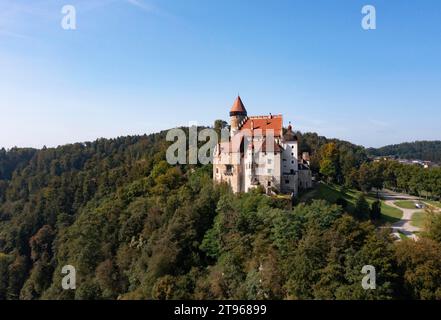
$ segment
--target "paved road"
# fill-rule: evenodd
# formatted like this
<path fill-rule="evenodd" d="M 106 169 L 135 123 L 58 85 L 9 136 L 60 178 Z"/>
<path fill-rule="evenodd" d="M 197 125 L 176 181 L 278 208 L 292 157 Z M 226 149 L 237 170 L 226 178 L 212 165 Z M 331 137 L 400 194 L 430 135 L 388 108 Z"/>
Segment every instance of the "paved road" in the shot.
<path fill-rule="evenodd" d="M 407 194 L 399 193 L 389 190 L 385 189 L 380 191 L 379 190 L 379 195 L 382 199 L 387 200 L 392 200 L 396 201 L 401 200 L 420 200 L 421 198 L 414 196 L 409 195 Z"/>
<path fill-rule="evenodd" d="M 414 213 L 423 210 L 418 208 L 412 209 L 406 209 L 396 206 L 393 202 L 400 200 L 420 200 L 420 198 L 404 194 L 396 193 L 392 191 L 388 190 L 384 190 L 379 192 L 379 196 L 384 200 L 386 204 L 390 206 L 398 209 L 402 211 L 403 213 L 402 219 L 391 226 L 393 230 L 393 234 L 400 239 L 398 231 L 404 234 L 408 237 L 417 240 L 418 236 L 414 232 L 422 230 L 421 229 L 410 224 Z"/>

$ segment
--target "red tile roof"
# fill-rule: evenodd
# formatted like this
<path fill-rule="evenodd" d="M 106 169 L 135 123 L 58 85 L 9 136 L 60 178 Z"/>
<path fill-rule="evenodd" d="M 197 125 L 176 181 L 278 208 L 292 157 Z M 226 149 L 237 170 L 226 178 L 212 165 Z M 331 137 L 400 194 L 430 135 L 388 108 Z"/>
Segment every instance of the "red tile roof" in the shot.
<path fill-rule="evenodd" d="M 266 130 L 270 130 L 272 129 L 274 133 L 274 137 L 280 137 L 282 134 L 282 128 L 283 120 L 282 115 L 271 115 L 267 116 L 256 116 L 248 117 L 239 130 L 246 130 L 244 129 L 253 130 L 261 129 L 264 136 L 266 134 Z"/>
<path fill-rule="evenodd" d="M 230 113 L 245 113 L 247 112 L 241 99 L 240 96 L 238 96 L 235 101 L 230 111 Z"/>

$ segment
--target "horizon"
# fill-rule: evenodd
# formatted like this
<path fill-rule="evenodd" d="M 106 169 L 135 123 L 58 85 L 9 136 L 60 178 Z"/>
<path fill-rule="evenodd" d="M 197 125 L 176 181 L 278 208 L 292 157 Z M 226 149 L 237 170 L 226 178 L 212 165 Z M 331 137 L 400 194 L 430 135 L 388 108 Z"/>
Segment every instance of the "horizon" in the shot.
<path fill-rule="evenodd" d="M 0 110 L 3 116 L 0 131 L 0 148 L 51 147 L 130 135 L 150 134 L 195 122 L 202 126 L 212 126 L 216 119 L 228 120 L 228 113 L 238 91 L 250 115 L 283 114 L 285 128 L 290 120 L 295 130 L 343 140 L 369 148 L 418 141 L 439 141 L 439 119 L 441 115 L 441 44 L 439 40 L 441 3 L 434 0 L 415 2 L 403 1 L 399 4 L 384 1 L 354 1 L 350 3 L 329 3 L 322 0 L 314 2 L 281 0 L 276 3 L 246 0 L 240 2 L 227 0 L 218 3 L 190 0 L 185 2 L 137 0 L 81 0 L 68 2 L 76 8 L 77 30 L 63 30 L 61 26 L 63 1 L 17 1 L 5 0 L 0 5 Z M 361 8 L 367 4 L 375 5 L 377 17 L 377 30 L 363 30 L 360 25 L 362 17 Z"/>
<path fill-rule="evenodd" d="M 189 128 L 189 126 L 178 126 L 173 128 L 165 129 L 154 132 L 148 133 L 133 134 L 125 135 L 121 135 L 113 137 L 98 137 L 94 139 L 90 140 L 78 141 L 70 142 L 51 146 L 49 145 L 44 145 L 40 147 L 27 147 L 13 146 L 8 148 L 0 145 L 0 150 L 4 149 L 9 152 L 12 149 L 30 149 L 41 150 L 45 148 L 57 148 L 70 145 L 79 144 L 92 143 L 102 139 L 109 140 L 127 137 L 140 137 L 152 135 L 157 134 L 168 131 L 175 128 Z M 425 140 L 405 141 L 395 144 L 384 145 L 377 147 L 370 147 L 359 144 L 354 143 L 348 140 L 344 140 L 334 137 L 330 137 L 324 136 L 318 133 L 319 132 L 305 131 L 303 132 L 298 130 L 294 130 L 294 132 L 298 132 L 302 134 L 316 134 L 321 137 L 324 137 L 329 140 L 338 140 L 351 143 L 356 146 L 362 147 L 366 149 L 382 149 L 380 148 L 404 144 L 409 144 L 421 142 L 441 142 L 441 140 Z M 204 125 L 198 124 L 198 128 L 213 127 L 213 125 Z M 282 128 L 286 129 L 287 125 Z M 225 120 L 223 119 L 215 119 L 218 120 Z"/>

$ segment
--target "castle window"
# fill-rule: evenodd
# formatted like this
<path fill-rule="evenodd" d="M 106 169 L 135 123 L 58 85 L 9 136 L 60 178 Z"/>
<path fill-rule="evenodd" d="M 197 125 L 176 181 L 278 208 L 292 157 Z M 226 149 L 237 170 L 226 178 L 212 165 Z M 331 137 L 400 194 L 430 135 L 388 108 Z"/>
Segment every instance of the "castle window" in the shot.
<path fill-rule="evenodd" d="M 271 182 L 269 180 L 267 184 L 270 188 L 271 185 Z"/>
<path fill-rule="evenodd" d="M 289 184 L 289 180 L 285 180 L 285 184 Z"/>
<path fill-rule="evenodd" d="M 292 168 L 290 171 L 291 174 L 294 174 L 294 170 Z"/>
<path fill-rule="evenodd" d="M 294 153 L 290 153 L 292 154 L 293 157 L 294 155 Z"/>
<path fill-rule="evenodd" d="M 217 167 L 216 169 L 216 173 L 220 172 L 219 171 Z"/>
<path fill-rule="evenodd" d="M 294 164 L 294 161 L 292 159 L 291 163 Z"/>
<path fill-rule="evenodd" d="M 267 173 L 270 174 L 272 174 L 272 169 L 267 169 Z"/>
<path fill-rule="evenodd" d="M 272 159 L 268 159 L 267 161 L 269 165 L 270 164 L 272 163 Z"/>

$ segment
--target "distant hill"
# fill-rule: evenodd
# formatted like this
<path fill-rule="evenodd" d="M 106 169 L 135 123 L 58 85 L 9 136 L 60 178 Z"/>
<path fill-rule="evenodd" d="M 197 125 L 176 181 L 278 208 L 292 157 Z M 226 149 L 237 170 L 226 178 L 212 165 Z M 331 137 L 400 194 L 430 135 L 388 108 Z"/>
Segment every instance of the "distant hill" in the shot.
<path fill-rule="evenodd" d="M 426 161 L 430 161 L 434 162 L 441 163 L 441 141 L 417 141 L 411 142 L 385 146 L 380 148 L 368 148 L 367 151 L 369 155 L 374 156 L 396 156 L 400 158 L 407 159 L 418 159 Z"/>

